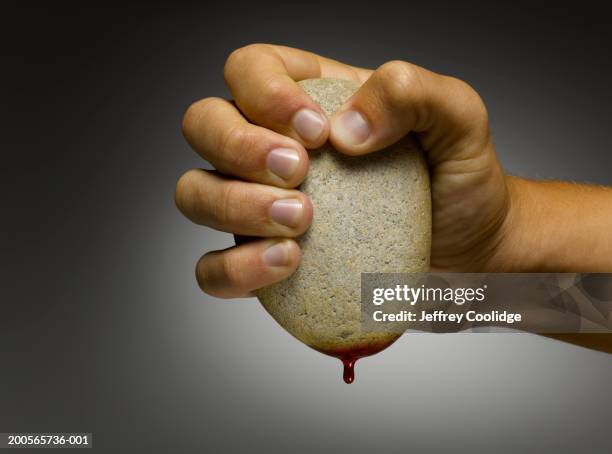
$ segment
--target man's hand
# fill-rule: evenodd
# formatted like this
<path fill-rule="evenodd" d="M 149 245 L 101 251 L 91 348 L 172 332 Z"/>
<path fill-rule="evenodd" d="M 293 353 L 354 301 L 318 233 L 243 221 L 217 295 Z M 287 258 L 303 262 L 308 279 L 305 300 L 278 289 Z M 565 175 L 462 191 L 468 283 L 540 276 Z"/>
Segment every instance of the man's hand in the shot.
<path fill-rule="evenodd" d="M 307 196 L 295 189 L 308 173 L 308 148 L 317 148 L 329 139 L 336 149 L 349 155 L 360 155 L 384 148 L 407 134 L 414 134 L 423 148 L 431 170 L 433 215 L 432 269 L 450 271 L 562 271 L 579 263 L 575 271 L 593 271 L 612 266 L 612 255 L 594 260 L 573 250 L 574 260 L 562 259 L 549 239 L 567 207 L 556 208 L 562 196 L 585 208 L 584 200 L 561 187 L 538 189 L 537 184 L 504 176 L 491 141 L 486 108 L 477 93 L 463 81 L 434 73 L 409 63 L 398 61 L 387 62 L 374 71 L 350 66 L 297 49 L 256 43 L 231 53 L 225 65 L 225 78 L 236 104 L 212 97 L 194 103 L 186 113 L 183 124 L 184 135 L 193 148 L 218 171 L 191 170 L 180 178 L 175 196 L 178 207 L 192 221 L 227 232 L 259 237 L 264 239 L 204 255 L 197 265 L 198 282 L 205 292 L 222 297 L 239 297 L 288 277 L 299 264 L 299 245 L 291 239 L 303 233 L 312 221 L 313 207 Z M 328 118 L 297 84 L 298 80 L 321 77 L 343 78 L 356 81 L 362 86 L 332 118 Z M 609 191 L 594 189 L 588 195 L 600 208 L 603 202 L 608 215 L 587 223 L 589 236 L 584 245 L 599 244 L 606 227 L 612 228 L 612 198 Z M 577 228 L 559 236 L 563 251 L 575 243 Z M 543 210 L 552 220 L 549 226 L 536 215 Z M 605 246 L 612 250 L 612 239 Z"/>

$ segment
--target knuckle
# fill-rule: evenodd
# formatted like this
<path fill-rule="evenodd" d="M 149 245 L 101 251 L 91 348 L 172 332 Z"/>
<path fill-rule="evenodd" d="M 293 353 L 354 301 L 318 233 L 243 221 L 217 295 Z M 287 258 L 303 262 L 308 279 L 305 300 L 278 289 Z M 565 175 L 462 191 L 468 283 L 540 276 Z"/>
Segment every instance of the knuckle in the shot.
<path fill-rule="evenodd" d="M 386 63 L 379 68 L 379 75 L 381 79 L 383 91 L 387 101 L 392 103 L 397 102 L 401 102 L 407 99 L 412 99 L 417 96 L 422 92 L 422 86 L 418 70 L 415 65 L 402 61 L 391 61 Z"/>
<path fill-rule="evenodd" d="M 200 289 L 207 294 L 214 295 L 218 292 L 214 291 L 217 286 L 219 271 L 223 272 L 223 270 L 218 270 L 219 267 L 223 268 L 224 259 L 221 257 L 217 260 L 216 256 L 220 253 L 213 251 L 207 253 L 201 257 L 196 266 L 195 274 L 197 283 Z M 220 266 L 216 264 L 220 261 Z"/>
<path fill-rule="evenodd" d="M 198 175 L 198 170 L 192 169 L 183 174 L 178 180 L 176 185 L 175 194 L 175 203 L 177 207 L 182 213 L 186 213 L 189 209 L 189 202 L 191 199 L 190 195 L 193 189 L 194 185 L 194 180 Z"/>
<path fill-rule="evenodd" d="M 238 261 L 229 253 L 225 251 L 213 251 L 207 253 L 201 257 L 196 266 L 195 273 L 196 280 L 199 287 L 203 292 L 213 296 L 222 297 L 228 297 L 228 293 L 232 293 L 231 288 L 240 287 L 244 279 L 245 270 L 243 270 Z"/>
<path fill-rule="evenodd" d="M 231 288 L 238 288 L 242 287 L 246 279 L 245 276 L 246 271 L 240 264 L 240 260 L 235 259 L 232 254 L 224 254 L 221 256 L 220 271 L 224 285 L 225 286 Z"/>
<path fill-rule="evenodd" d="M 213 201 L 208 209 L 214 225 L 222 230 L 238 234 L 250 234 L 265 231 L 269 223 L 267 207 L 269 203 L 269 195 L 238 180 L 230 180 L 222 184 L 220 191 Z"/>
<path fill-rule="evenodd" d="M 270 102 L 279 101 L 285 96 L 286 92 L 285 84 L 282 81 L 278 76 L 274 75 L 274 76 L 268 78 L 264 83 L 262 87 L 263 92 Z"/>
<path fill-rule="evenodd" d="M 256 162 L 254 151 L 256 147 L 258 138 L 257 135 L 249 125 L 245 124 L 239 124 L 231 127 L 226 131 L 219 146 L 219 152 L 223 153 L 224 158 L 233 169 L 239 169 L 243 172 L 247 172 L 255 170 Z"/>
<path fill-rule="evenodd" d="M 242 187 L 239 183 L 232 181 L 228 181 L 222 185 L 221 193 L 217 203 L 213 204 L 212 214 L 219 224 L 227 228 L 232 228 L 247 211 L 248 207 L 244 191 L 242 191 Z"/>
<path fill-rule="evenodd" d="M 225 130 L 221 137 L 221 141 L 218 145 L 221 152 L 225 154 L 230 153 L 235 150 L 240 149 L 243 145 L 247 136 L 247 129 L 245 125 L 241 124 L 234 124 Z"/>
<path fill-rule="evenodd" d="M 211 253 L 208 253 L 201 257 L 196 266 L 195 273 L 197 283 L 200 289 L 205 293 L 209 293 L 210 280 L 210 273 L 208 268 L 206 262 Z"/>
<path fill-rule="evenodd" d="M 241 271 L 235 260 L 233 260 L 229 254 L 224 254 L 221 260 L 221 264 L 222 272 L 226 282 L 231 286 L 237 286 L 241 281 Z"/>
<path fill-rule="evenodd" d="M 249 52 L 248 50 L 248 46 L 236 49 L 230 53 L 225 63 L 224 68 L 224 77 L 227 81 L 231 76 L 232 72 L 236 70 L 236 68 L 241 67 L 245 57 L 245 54 Z"/>
<path fill-rule="evenodd" d="M 259 165 L 257 149 L 259 137 L 250 127 L 245 127 L 241 134 L 239 146 L 228 151 L 230 154 L 229 159 L 234 167 L 241 170 L 243 172 L 249 173 L 258 170 Z"/>
<path fill-rule="evenodd" d="M 282 79 L 278 75 L 274 75 L 269 77 L 262 83 L 260 92 L 261 94 L 256 105 L 257 112 L 264 118 L 273 118 L 278 117 L 280 111 L 284 111 L 283 107 L 289 110 L 293 110 L 292 101 L 294 101 L 290 95 L 288 88 Z"/>
<path fill-rule="evenodd" d="M 183 116 L 181 127 L 183 135 L 188 141 L 196 125 L 199 117 L 199 106 L 200 102 L 195 102 L 190 105 Z"/>
<path fill-rule="evenodd" d="M 263 44 L 255 43 L 238 48 L 232 51 L 226 60 L 224 67 L 224 75 L 226 82 L 237 69 L 245 67 L 248 61 L 267 50 L 267 46 Z"/>
<path fill-rule="evenodd" d="M 459 104 L 463 106 L 463 117 L 468 121 L 466 122 L 480 129 L 488 129 L 488 112 L 484 102 L 476 90 L 466 82 L 460 79 L 453 78 L 453 82 L 457 85 L 456 92 L 460 102 Z"/>
<path fill-rule="evenodd" d="M 184 137 L 189 141 L 194 134 L 194 133 L 199 127 L 202 118 L 209 113 L 212 108 L 219 102 L 219 98 L 206 98 L 192 103 L 187 109 L 182 120 L 182 132 Z"/>

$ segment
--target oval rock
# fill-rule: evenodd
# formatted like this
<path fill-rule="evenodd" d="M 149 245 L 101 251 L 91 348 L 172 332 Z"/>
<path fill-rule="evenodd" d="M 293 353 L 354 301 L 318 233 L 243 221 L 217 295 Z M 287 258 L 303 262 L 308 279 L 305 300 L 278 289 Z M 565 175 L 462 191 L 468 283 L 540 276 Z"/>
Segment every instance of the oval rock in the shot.
<path fill-rule="evenodd" d="M 360 281 L 362 272 L 428 272 L 431 240 L 431 195 L 428 169 L 420 148 L 410 135 L 388 148 L 365 156 L 353 157 L 340 154 L 329 144 L 309 153 L 310 163 L 309 174 L 299 189 L 311 197 L 314 208 L 314 219 L 308 231 L 298 239 L 302 252 L 301 262 L 295 273 L 286 280 L 255 292 L 262 305 L 282 327 L 302 342 L 323 353 L 342 358 L 356 358 L 376 353 L 394 342 L 400 335 L 395 332 L 372 333 L 361 330 L 361 306 Z M 310 79 L 299 82 L 300 86 L 331 116 L 359 87 L 354 82 L 335 79 Z"/>

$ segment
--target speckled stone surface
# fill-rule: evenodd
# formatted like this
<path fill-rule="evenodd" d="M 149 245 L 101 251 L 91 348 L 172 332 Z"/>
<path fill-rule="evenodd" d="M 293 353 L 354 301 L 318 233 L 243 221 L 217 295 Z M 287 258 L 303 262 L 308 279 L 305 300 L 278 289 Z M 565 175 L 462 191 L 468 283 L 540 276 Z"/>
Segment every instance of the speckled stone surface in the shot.
<path fill-rule="evenodd" d="M 400 336 L 396 333 L 365 333 L 360 330 L 360 277 L 362 272 L 419 272 L 428 270 L 431 238 L 431 204 L 429 174 L 423 157 L 412 138 L 407 137 L 387 149 L 363 157 L 351 157 L 340 154 L 328 144 L 321 148 L 310 152 L 310 171 L 300 189 L 311 197 L 314 207 L 314 220 L 309 230 L 298 240 L 302 250 L 301 264 L 295 273 L 287 280 L 256 292 L 263 306 L 288 332 L 307 345 L 326 353 L 374 348 L 379 344 L 383 348 Z M 300 82 L 301 87 L 331 116 L 358 88 L 354 82 L 332 79 L 312 79 Z"/>

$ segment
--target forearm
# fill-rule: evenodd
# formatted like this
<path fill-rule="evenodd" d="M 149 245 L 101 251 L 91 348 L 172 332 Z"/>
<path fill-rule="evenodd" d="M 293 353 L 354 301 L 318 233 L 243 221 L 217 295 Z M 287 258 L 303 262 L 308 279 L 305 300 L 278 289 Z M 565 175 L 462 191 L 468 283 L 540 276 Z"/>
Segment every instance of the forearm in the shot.
<path fill-rule="evenodd" d="M 612 188 L 561 182 L 533 181 L 507 176 L 507 181 L 510 198 L 510 207 L 507 218 L 501 233 L 502 237 L 499 250 L 494 259 L 494 266 L 501 271 L 510 272 L 612 272 Z"/>
<path fill-rule="evenodd" d="M 507 176 L 507 184 L 510 196 L 510 209 L 502 230 L 499 250 L 491 263 L 494 271 L 511 272 L 612 272 L 612 188 L 561 182 L 533 181 Z M 605 333 L 560 333 L 545 335 L 552 338 L 596 350 L 612 353 L 612 335 Z"/>

